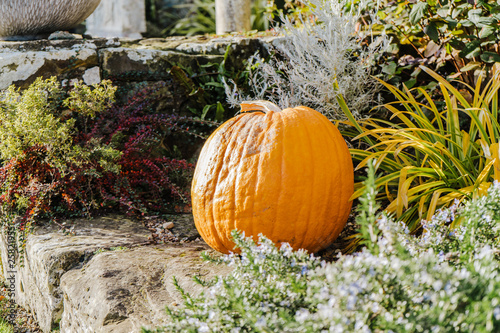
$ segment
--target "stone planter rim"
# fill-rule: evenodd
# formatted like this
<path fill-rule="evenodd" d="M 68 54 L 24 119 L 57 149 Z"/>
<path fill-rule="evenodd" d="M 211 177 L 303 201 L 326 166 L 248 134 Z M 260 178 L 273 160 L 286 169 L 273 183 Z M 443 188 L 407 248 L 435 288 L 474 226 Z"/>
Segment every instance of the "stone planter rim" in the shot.
<path fill-rule="evenodd" d="M 44 38 L 53 32 L 61 30 L 69 30 L 85 20 L 96 8 L 102 0 L 0 0 L 0 40 L 27 40 Z"/>

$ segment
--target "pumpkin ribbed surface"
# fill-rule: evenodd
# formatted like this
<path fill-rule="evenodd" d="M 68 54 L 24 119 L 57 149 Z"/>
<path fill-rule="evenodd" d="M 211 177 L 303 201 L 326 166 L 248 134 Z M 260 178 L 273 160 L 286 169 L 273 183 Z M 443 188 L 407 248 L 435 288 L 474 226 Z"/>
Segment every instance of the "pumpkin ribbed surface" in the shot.
<path fill-rule="evenodd" d="M 305 107 L 288 108 L 278 112 L 277 107 L 268 109 L 257 102 L 253 104 L 242 104 L 242 111 L 260 110 L 264 112 L 242 113 L 221 125 L 206 141 L 196 167 L 192 185 L 192 209 L 196 226 L 203 239 L 213 248 L 225 254 L 234 249 L 230 234 L 233 229 L 244 231 L 246 236 L 252 236 L 255 240 L 260 232 L 276 243 L 287 242 L 295 249 L 303 248 L 311 252 L 316 252 L 328 246 L 336 239 L 346 223 L 351 207 L 349 199 L 353 192 L 353 169 L 351 157 L 346 144 L 336 127 L 324 116 L 315 110 Z"/>

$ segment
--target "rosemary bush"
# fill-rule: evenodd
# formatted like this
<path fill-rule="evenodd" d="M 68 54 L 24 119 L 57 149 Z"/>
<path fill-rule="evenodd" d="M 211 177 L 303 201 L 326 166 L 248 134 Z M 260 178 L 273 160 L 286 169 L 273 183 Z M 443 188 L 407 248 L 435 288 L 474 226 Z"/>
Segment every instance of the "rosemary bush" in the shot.
<path fill-rule="evenodd" d="M 426 234 L 420 239 L 410 235 L 406 226 L 387 217 L 375 213 L 374 195 L 365 196 L 358 219 L 366 241 L 372 245 L 353 255 L 339 255 L 337 261 L 328 263 L 303 251 L 294 252 L 287 243 L 278 248 L 263 236 L 258 244 L 234 231 L 235 241 L 242 250 L 241 255 L 226 255 L 219 260 L 235 268 L 232 274 L 205 283 L 208 287 L 206 293 L 195 299 L 181 290 L 186 301 L 183 306 L 167 309 L 170 318 L 164 328 L 157 328 L 157 332 L 382 332 L 498 332 L 500 328 L 500 276 L 499 272 L 500 184 L 495 182 L 487 196 L 464 205 L 439 211 L 429 222 L 425 222 Z M 373 165 L 369 164 L 369 177 L 366 183 L 367 193 L 375 193 Z M 451 232 L 445 225 L 459 222 L 460 226 Z M 378 221 L 372 225 L 373 217 Z"/>

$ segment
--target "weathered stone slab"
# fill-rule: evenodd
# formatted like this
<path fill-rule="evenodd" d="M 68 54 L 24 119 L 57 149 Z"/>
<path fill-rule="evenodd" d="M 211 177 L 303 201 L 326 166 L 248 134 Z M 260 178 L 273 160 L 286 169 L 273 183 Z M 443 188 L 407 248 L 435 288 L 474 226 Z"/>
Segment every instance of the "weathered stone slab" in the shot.
<path fill-rule="evenodd" d="M 225 38 L 212 38 L 204 36 L 189 37 L 156 38 L 137 40 L 110 38 L 59 40 L 42 40 L 22 42 L 0 42 L 0 89 L 4 89 L 13 84 L 25 88 L 40 76 L 44 77 L 57 76 L 61 81 L 82 80 L 88 84 L 98 83 L 104 77 L 120 75 L 129 72 L 138 72 L 159 74 L 167 73 L 173 65 L 180 65 L 184 67 L 191 67 L 194 71 L 199 66 L 209 62 L 221 63 L 227 50 L 226 68 L 239 68 L 245 60 L 257 52 L 263 56 L 267 55 L 267 46 L 276 38 L 245 38 L 241 37 Z M 139 75 L 134 81 L 145 81 Z"/>
<path fill-rule="evenodd" d="M 119 47 L 121 48 L 107 48 L 99 51 L 99 56 L 102 60 L 102 68 L 107 73 L 114 73 L 111 75 L 118 75 L 127 72 L 135 71 L 142 72 L 155 72 L 162 71 L 166 73 L 172 65 L 173 55 L 173 51 L 165 51 L 146 49 L 140 49 Z"/>
<path fill-rule="evenodd" d="M 50 44 L 33 42 L 27 43 L 10 43 L 6 42 L 0 43 L 0 89 L 6 89 L 10 84 L 15 84 L 21 87 L 26 87 L 30 84 L 38 77 L 47 77 L 55 75 L 61 77 L 61 79 L 84 79 L 88 77 L 88 69 L 99 70 L 99 64 L 97 56 L 97 45 L 93 43 L 80 41 L 81 42 L 54 41 Z M 95 80 L 91 80 L 88 84 L 94 83 Z"/>
<path fill-rule="evenodd" d="M 72 39 L 52 40 L 46 39 L 30 41 L 0 41 L 0 52 L 6 52 L 10 51 L 13 52 L 17 51 L 21 52 L 36 51 L 55 51 L 64 49 L 89 48 L 98 49 L 108 47 L 115 47 L 120 45 L 121 43 L 117 38 L 113 39 L 98 38 L 89 40 L 87 39 L 77 38 L 79 39 Z"/>
<path fill-rule="evenodd" d="M 172 283 L 172 277 L 176 277 L 183 288 L 191 294 L 198 294 L 201 290 L 201 286 L 195 283 L 192 278 L 197 275 L 207 279 L 217 274 L 226 274 L 230 271 L 227 266 L 219 266 L 209 265 L 200 259 L 200 252 L 207 249 L 206 245 L 187 244 L 183 245 L 168 245 L 140 247 L 131 250 L 106 252 L 95 255 L 82 269 L 69 271 L 61 278 L 61 288 L 64 293 L 64 310 L 61 322 L 61 332 L 116 332 L 140 332 L 141 327 L 155 328 L 166 321 L 165 305 L 181 304 L 182 298 Z"/>
<path fill-rule="evenodd" d="M 228 52 L 226 63 L 227 68 L 241 66 L 245 60 L 256 53 L 260 53 L 263 57 L 267 55 L 266 43 L 274 38 L 263 39 L 251 38 L 217 38 L 197 37 L 195 38 L 169 38 L 165 39 L 155 38 L 131 42 L 123 42 L 121 47 L 109 48 L 103 48 L 99 50 L 99 57 L 101 61 L 103 71 L 115 75 L 131 71 L 146 72 L 167 72 L 174 64 L 195 69 L 200 65 L 208 63 L 219 63 L 223 61 L 226 52 Z"/>
<path fill-rule="evenodd" d="M 209 42 L 212 38 L 205 36 L 173 36 L 166 38 L 150 38 L 142 39 L 136 42 L 132 42 L 122 41 L 122 45 L 128 47 L 149 48 L 161 50 L 172 50 L 182 44 L 187 43 L 202 43 Z"/>
<path fill-rule="evenodd" d="M 182 298 L 172 282 L 175 275 L 183 289 L 196 296 L 203 288 L 192 280 L 195 275 L 206 279 L 230 273 L 228 266 L 217 266 L 203 261 L 200 257 L 201 251 L 211 250 L 203 241 L 149 245 L 150 232 L 139 222 L 116 215 L 90 220 L 80 219 L 65 222 L 70 233 L 62 232 L 57 225 L 40 226 L 27 238 L 24 259 L 24 267 L 17 266 L 16 274 L 15 301 L 33 313 L 43 331 L 48 332 L 58 327 L 61 332 L 139 332 L 142 326 L 152 328 L 162 325 L 167 319 L 164 306 L 182 303 Z M 192 219 L 187 213 L 176 217 L 172 231 L 179 235 L 197 235 Z M 6 234 L 2 234 L 0 241 L 0 250 L 3 262 L 8 263 Z M 4 276 L 8 276 L 8 265 L 3 265 Z"/>
<path fill-rule="evenodd" d="M 94 254 L 99 249 L 124 246 L 131 247 L 148 243 L 149 231 L 138 222 L 119 216 L 111 216 L 89 220 L 81 219 L 75 220 L 67 226 L 73 231 L 73 235 L 66 235 L 53 225 L 40 228 L 27 238 L 25 252 L 24 267 L 18 267 L 16 277 L 16 293 L 15 301 L 35 314 L 36 318 L 44 332 L 49 332 L 53 327 L 57 327 L 63 311 L 63 296 L 60 286 L 61 276 L 70 270 L 81 268 Z M 1 242 L 2 261 L 7 263 L 7 242 L 4 234 Z M 7 276 L 6 266 L 4 266 L 4 275 Z"/>

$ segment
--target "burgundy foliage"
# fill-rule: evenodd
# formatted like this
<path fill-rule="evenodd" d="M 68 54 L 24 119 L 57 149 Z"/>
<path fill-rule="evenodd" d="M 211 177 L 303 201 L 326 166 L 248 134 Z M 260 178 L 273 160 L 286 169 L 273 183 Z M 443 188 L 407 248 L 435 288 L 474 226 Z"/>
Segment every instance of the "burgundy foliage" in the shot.
<path fill-rule="evenodd" d="M 165 144 L 169 134 L 173 132 L 189 134 L 188 126 L 202 122 L 189 118 L 181 117 L 160 111 L 158 107 L 166 96 L 163 92 L 165 87 L 162 82 L 143 89 L 132 96 L 127 102 L 116 105 L 92 119 L 86 119 L 80 114 L 70 113 L 70 117 L 76 117 L 76 128 L 73 145 L 89 146 L 98 141 L 120 151 L 121 155 L 116 162 L 120 168 L 118 173 L 104 170 L 97 159 L 83 160 L 66 166 L 66 170 L 60 170 L 50 164 L 44 147 L 30 147 L 20 156 L 4 163 L 0 170 L 1 195 L 0 200 L 2 207 L 24 213 L 25 221 L 32 221 L 34 216 L 54 218 L 71 215 L 84 215 L 101 208 L 119 209 L 128 213 L 144 215 L 178 212 L 186 212 L 190 210 L 190 182 L 194 166 L 183 159 L 171 158 Z M 21 205 L 19 198 L 24 198 Z"/>

